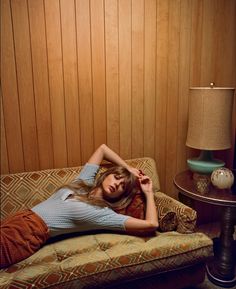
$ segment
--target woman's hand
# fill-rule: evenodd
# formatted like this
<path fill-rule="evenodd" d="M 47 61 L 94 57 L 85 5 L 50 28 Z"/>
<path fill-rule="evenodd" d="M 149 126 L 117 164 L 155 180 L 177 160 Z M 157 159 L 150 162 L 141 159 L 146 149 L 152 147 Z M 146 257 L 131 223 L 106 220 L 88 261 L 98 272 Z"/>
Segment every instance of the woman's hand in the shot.
<path fill-rule="evenodd" d="M 141 177 L 142 173 L 141 171 L 136 168 L 129 166 L 127 168 L 129 172 L 133 174 L 134 176 L 138 178 Z"/>
<path fill-rule="evenodd" d="M 153 194 L 153 186 L 152 181 L 148 176 L 144 175 L 140 175 L 139 178 L 139 180 L 140 186 L 142 190 L 146 197 L 149 194 Z"/>

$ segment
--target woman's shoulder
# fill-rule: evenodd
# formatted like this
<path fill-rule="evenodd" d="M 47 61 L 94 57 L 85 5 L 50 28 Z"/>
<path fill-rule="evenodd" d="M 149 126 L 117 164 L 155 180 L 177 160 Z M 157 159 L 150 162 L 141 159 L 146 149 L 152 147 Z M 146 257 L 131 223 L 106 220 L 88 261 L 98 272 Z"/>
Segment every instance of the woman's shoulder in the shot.
<path fill-rule="evenodd" d="M 90 185 L 92 186 L 94 182 L 96 175 L 100 167 L 100 166 L 96 164 L 86 163 L 82 169 L 79 174 L 74 180 L 75 181 L 82 181 L 86 184 L 90 186 Z"/>
<path fill-rule="evenodd" d="M 93 173 L 98 171 L 100 167 L 99 165 L 91 163 L 86 163 L 83 167 L 79 174 L 79 176 L 88 175 L 86 174 L 91 174 L 91 172 Z"/>

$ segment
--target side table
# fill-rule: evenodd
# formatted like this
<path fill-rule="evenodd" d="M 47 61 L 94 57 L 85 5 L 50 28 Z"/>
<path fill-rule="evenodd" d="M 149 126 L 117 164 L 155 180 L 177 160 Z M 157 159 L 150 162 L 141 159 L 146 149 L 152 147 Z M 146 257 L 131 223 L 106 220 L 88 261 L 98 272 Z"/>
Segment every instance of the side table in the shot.
<path fill-rule="evenodd" d="M 206 270 L 207 270 L 208 278 L 215 284 L 226 288 L 230 288 L 236 285 L 235 267 L 236 263 L 235 256 L 235 242 L 233 238 L 234 228 L 234 224 L 236 224 L 236 195 L 230 189 L 224 190 L 219 190 L 211 185 L 208 192 L 204 193 L 199 193 L 196 188 L 193 178 L 193 173 L 190 171 L 185 171 L 176 175 L 174 179 L 174 184 L 182 194 L 190 198 L 201 202 L 215 205 L 221 207 L 221 229 L 220 238 L 216 238 L 214 241 L 214 260 L 208 264 Z"/>

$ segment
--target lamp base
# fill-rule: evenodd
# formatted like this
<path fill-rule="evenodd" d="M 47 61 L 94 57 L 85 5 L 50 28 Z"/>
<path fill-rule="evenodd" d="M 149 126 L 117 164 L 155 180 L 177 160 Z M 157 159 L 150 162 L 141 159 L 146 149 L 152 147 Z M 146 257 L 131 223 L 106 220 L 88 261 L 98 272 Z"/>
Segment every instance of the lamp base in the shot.
<path fill-rule="evenodd" d="M 189 167 L 191 171 L 204 174 L 210 174 L 216 169 L 224 166 L 226 164 L 222 161 L 217 159 L 214 159 L 211 151 L 202 150 L 199 157 L 198 158 L 188 159 L 187 162 Z"/>

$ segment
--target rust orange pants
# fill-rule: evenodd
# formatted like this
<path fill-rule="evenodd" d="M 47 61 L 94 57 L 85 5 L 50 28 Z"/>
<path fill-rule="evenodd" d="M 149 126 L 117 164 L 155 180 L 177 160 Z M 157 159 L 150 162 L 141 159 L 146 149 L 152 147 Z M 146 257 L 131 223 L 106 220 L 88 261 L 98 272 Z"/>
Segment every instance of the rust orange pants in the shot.
<path fill-rule="evenodd" d="M 47 226 L 41 218 L 31 210 L 26 210 L 17 213 L 7 218 L 1 223 L 0 240 L 0 268 L 2 268 L 18 262 L 25 259 L 30 256 L 38 250 L 46 241 L 49 237 L 49 231 Z"/>

